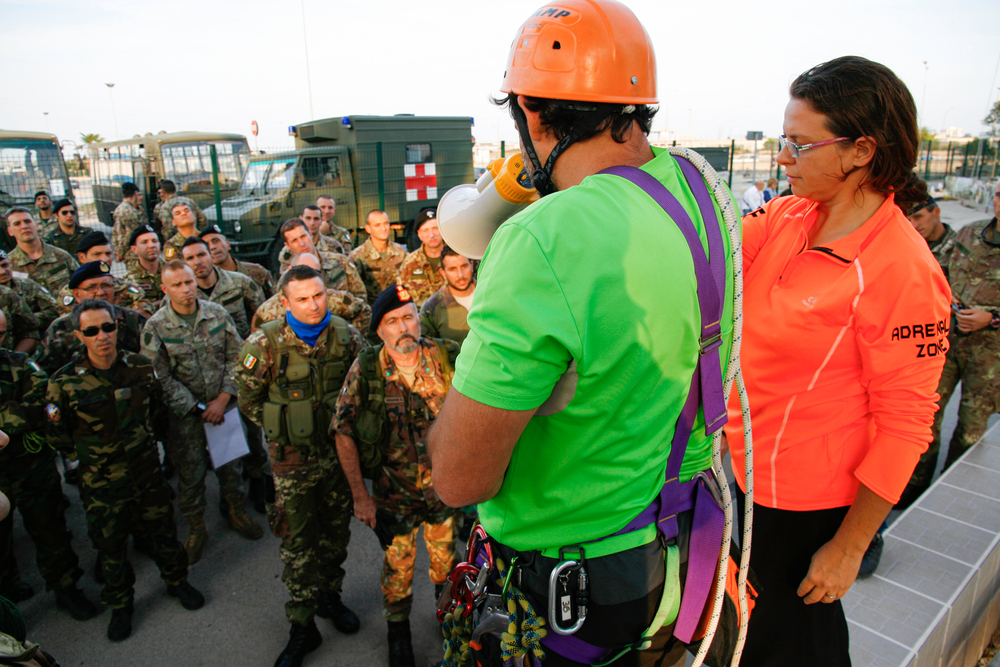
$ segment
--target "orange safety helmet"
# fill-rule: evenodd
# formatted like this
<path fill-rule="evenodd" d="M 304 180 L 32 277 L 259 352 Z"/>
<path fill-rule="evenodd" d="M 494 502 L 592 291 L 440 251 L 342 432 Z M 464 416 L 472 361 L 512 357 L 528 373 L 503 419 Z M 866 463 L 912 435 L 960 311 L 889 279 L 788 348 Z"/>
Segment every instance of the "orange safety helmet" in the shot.
<path fill-rule="evenodd" d="M 521 25 L 510 50 L 501 91 L 545 99 L 626 104 L 656 104 L 656 66 L 653 45 L 643 26 L 629 8 L 613 0 L 566 0 L 540 8 Z"/>

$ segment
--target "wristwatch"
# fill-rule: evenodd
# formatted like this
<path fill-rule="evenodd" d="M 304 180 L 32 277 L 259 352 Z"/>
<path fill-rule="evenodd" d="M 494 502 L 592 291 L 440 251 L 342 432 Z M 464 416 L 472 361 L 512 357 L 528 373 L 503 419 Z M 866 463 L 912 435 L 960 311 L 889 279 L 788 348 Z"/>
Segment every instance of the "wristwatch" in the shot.
<path fill-rule="evenodd" d="M 202 402 L 197 402 L 191 411 L 192 414 L 200 416 L 206 409 L 207 411 L 207 405 Z"/>
<path fill-rule="evenodd" d="M 992 318 L 990 322 L 990 326 L 995 329 L 1000 329 L 1000 313 L 996 310 L 992 310 L 990 311 Z"/>

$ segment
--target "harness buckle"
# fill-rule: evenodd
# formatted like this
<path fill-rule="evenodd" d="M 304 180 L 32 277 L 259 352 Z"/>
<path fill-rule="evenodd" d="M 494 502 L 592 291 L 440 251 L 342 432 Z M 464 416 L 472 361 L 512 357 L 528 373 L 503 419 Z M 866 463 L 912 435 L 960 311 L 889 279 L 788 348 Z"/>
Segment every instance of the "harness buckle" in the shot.
<path fill-rule="evenodd" d="M 699 339 L 700 353 L 702 356 L 719 348 L 722 343 L 722 334 L 721 331 L 713 335 L 706 339 L 704 338 Z"/>

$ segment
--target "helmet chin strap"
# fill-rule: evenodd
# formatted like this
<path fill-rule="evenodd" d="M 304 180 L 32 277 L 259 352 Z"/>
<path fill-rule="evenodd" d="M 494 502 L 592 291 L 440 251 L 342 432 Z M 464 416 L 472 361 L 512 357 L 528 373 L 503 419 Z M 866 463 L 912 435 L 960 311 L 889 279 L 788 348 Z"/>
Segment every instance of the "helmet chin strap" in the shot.
<path fill-rule="evenodd" d="M 564 136 L 551 151 L 544 167 L 540 163 L 528 130 L 526 115 L 515 99 L 511 107 L 524 151 L 532 165 L 531 178 L 533 185 L 541 198 L 557 191 L 552 180 L 552 170 L 556 160 L 566 148 L 576 141 L 576 136 L 572 134 Z"/>

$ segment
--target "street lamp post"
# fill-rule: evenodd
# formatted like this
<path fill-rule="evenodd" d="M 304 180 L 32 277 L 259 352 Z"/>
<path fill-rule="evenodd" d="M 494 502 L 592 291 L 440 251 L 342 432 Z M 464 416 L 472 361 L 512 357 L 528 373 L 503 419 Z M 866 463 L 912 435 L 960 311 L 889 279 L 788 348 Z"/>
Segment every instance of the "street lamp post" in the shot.
<path fill-rule="evenodd" d="M 114 83 L 106 83 L 105 85 L 108 87 L 111 98 L 111 103 L 112 107 L 115 130 L 116 136 L 116 140 L 120 140 L 120 136 L 117 123 L 117 119 L 115 106 L 113 92 Z"/>

